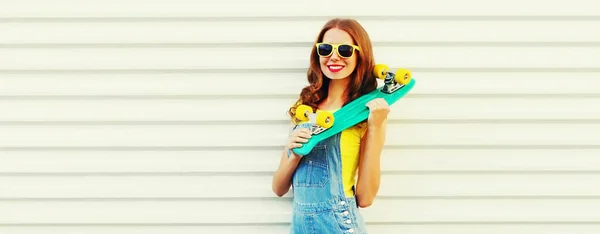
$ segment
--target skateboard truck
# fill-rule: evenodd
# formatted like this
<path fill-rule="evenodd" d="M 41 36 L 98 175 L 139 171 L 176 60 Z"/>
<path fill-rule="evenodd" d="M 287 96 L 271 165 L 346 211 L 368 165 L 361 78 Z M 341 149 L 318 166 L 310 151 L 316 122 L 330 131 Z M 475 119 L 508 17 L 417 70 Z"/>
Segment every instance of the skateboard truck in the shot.
<path fill-rule="evenodd" d="M 401 68 L 394 73 L 388 72 L 389 68 L 387 65 L 381 64 L 377 64 L 374 69 L 374 73 L 378 79 L 384 79 L 384 85 L 380 91 L 384 93 L 390 94 L 398 90 L 406 85 L 410 82 L 411 78 L 411 74 L 409 70 Z"/>

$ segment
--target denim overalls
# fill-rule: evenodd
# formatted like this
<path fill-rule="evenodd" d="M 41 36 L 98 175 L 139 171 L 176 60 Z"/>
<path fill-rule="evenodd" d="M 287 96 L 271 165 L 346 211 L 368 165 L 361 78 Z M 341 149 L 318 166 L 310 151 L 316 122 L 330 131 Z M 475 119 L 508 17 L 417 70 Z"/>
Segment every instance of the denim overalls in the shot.
<path fill-rule="evenodd" d="M 341 132 L 316 145 L 309 154 L 305 155 L 299 163 L 293 177 L 292 185 L 293 189 L 293 207 L 291 227 L 290 233 L 297 234 L 340 234 L 345 233 L 362 234 L 366 233 L 364 221 L 358 209 L 355 197 L 346 197 L 343 187 L 341 158 L 340 147 L 340 140 Z M 295 127 L 307 127 L 304 123 Z"/>

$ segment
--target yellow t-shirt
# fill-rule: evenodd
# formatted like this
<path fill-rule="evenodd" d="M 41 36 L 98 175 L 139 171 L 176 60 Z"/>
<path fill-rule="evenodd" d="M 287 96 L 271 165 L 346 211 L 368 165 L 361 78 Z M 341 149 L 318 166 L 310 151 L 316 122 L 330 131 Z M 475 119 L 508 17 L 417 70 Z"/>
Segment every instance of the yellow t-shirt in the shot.
<path fill-rule="evenodd" d="M 356 125 L 350 128 L 349 128 L 342 131 L 340 142 L 340 147 L 342 166 L 342 174 L 344 191 L 347 197 L 355 195 L 352 189 L 356 181 L 356 176 L 359 158 L 360 154 L 361 140 L 366 130 L 366 127 L 359 127 L 359 125 Z"/>

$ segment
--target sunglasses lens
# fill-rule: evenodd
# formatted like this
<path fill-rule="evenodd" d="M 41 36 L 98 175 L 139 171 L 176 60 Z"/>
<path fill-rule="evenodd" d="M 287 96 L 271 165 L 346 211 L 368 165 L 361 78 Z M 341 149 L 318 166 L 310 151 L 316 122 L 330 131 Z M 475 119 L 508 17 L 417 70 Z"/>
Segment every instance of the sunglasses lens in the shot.
<path fill-rule="evenodd" d="M 340 55 L 340 56 L 344 57 L 348 57 L 352 56 L 354 48 L 352 46 L 346 45 L 341 45 L 338 47 L 338 51 Z"/>
<path fill-rule="evenodd" d="M 327 56 L 331 53 L 333 49 L 332 45 L 326 44 L 320 44 L 318 47 L 318 54 L 321 56 Z"/>

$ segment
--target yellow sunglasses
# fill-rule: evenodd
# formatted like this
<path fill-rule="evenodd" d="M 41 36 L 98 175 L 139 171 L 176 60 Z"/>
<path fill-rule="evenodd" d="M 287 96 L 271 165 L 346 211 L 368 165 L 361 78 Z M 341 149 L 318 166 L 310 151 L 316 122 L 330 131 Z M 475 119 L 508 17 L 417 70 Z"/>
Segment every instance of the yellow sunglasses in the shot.
<path fill-rule="evenodd" d="M 345 58 L 349 58 L 350 57 L 354 54 L 354 50 L 359 50 L 359 47 L 355 45 L 345 44 L 341 44 L 321 43 L 316 43 L 317 52 L 319 56 L 323 57 L 327 57 L 332 55 L 333 51 L 336 50 L 338 55 L 341 57 Z"/>

